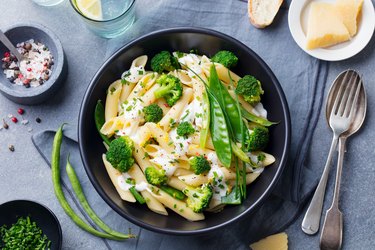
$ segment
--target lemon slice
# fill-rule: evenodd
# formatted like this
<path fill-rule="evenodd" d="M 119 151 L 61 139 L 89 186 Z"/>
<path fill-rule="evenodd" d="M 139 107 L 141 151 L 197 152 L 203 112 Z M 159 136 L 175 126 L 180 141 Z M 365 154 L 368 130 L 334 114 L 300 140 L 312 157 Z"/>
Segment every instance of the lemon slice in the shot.
<path fill-rule="evenodd" d="M 77 0 L 76 3 L 79 10 L 83 15 L 91 19 L 98 20 L 103 20 L 102 12 L 101 1 L 99 0 Z"/>

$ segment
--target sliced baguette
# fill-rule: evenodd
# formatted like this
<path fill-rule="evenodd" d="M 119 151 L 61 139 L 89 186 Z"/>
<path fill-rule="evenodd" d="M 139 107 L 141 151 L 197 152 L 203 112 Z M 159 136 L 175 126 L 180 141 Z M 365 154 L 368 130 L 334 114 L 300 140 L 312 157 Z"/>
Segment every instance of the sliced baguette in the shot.
<path fill-rule="evenodd" d="M 250 20 L 251 23 L 257 28 L 264 28 L 269 25 L 273 22 L 274 18 L 279 10 L 281 5 L 283 2 L 283 0 L 248 0 L 248 12 Z"/>

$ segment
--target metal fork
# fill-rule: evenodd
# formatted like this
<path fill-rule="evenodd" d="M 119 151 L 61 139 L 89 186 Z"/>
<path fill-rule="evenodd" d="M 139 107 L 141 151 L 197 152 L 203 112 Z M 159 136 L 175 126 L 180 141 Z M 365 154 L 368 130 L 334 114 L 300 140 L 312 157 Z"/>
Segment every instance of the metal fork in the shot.
<path fill-rule="evenodd" d="M 324 198 L 326 186 L 329 174 L 333 153 L 336 148 L 338 139 L 340 135 L 348 130 L 353 119 L 355 106 L 358 100 L 358 95 L 361 85 L 361 81 L 358 82 L 359 75 L 354 71 L 348 69 L 341 81 L 335 82 L 340 85 L 336 95 L 331 114 L 329 120 L 329 124 L 334 134 L 330 149 L 324 169 L 323 173 L 308 209 L 302 222 L 302 230 L 307 234 L 314 234 L 319 231 L 320 221 Z"/>

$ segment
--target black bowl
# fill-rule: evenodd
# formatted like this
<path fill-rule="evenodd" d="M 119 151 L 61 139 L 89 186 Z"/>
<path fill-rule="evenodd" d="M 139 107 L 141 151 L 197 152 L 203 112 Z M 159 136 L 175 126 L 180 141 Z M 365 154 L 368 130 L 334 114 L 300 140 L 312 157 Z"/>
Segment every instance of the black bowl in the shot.
<path fill-rule="evenodd" d="M 229 224 L 254 211 L 268 196 L 275 185 L 281 174 L 286 162 L 290 139 L 290 120 L 288 106 L 280 84 L 270 69 L 260 57 L 242 43 L 224 34 L 211 30 L 196 28 L 173 28 L 154 32 L 129 43 L 120 49 L 104 63 L 92 80 L 85 94 L 80 112 L 78 133 L 80 150 L 85 169 L 93 185 L 101 196 L 115 211 L 128 220 L 140 226 L 157 232 L 180 235 L 188 235 L 205 233 Z M 110 83 L 120 78 L 122 72 L 129 68 L 133 59 L 141 55 L 145 54 L 151 57 L 162 50 L 177 51 L 187 51 L 191 49 L 197 49 L 199 54 L 211 56 L 219 50 L 231 50 L 239 57 L 239 64 L 232 70 L 240 75 L 251 74 L 257 77 L 263 84 L 265 93 L 262 102 L 269 113 L 268 118 L 274 121 L 280 121 L 278 125 L 272 127 L 270 132 L 271 142 L 266 151 L 274 155 L 277 161 L 266 169 L 262 174 L 248 189 L 248 197 L 240 206 L 228 206 L 218 214 L 206 213 L 206 220 L 198 222 L 190 222 L 171 211 L 167 217 L 152 212 L 147 207 L 122 201 L 110 180 L 101 160 L 101 155 L 106 151 L 95 128 L 94 119 L 94 108 L 98 99 L 105 100 L 106 91 Z"/>
<path fill-rule="evenodd" d="M 61 43 L 57 36 L 50 30 L 46 27 L 39 24 L 32 23 L 28 24 L 18 24 L 9 28 L 4 32 L 10 41 L 15 45 L 18 43 L 24 42 L 28 40 L 33 39 L 46 45 L 51 52 L 54 58 L 54 64 L 52 67 L 52 72 L 50 77 L 42 86 L 27 88 L 23 86 L 12 84 L 6 77 L 2 69 L 0 72 L 0 92 L 11 101 L 26 105 L 32 105 L 41 103 L 53 97 L 53 96 L 62 84 L 66 76 L 67 70 L 67 65 Z M 3 57 L 4 53 L 10 51 L 0 42 L 0 56 Z"/>
<path fill-rule="evenodd" d="M 51 246 L 50 249 L 55 250 L 60 250 L 62 243 L 62 233 L 60 225 L 58 220 L 51 210 L 46 207 L 45 206 L 33 201 L 23 200 L 15 200 L 4 203 L 0 205 L 0 226 L 5 225 L 10 226 L 15 223 L 16 223 L 19 218 L 29 216 L 32 221 L 36 222 L 37 226 L 41 228 L 43 232 L 48 238 L 51 242 Z"/>

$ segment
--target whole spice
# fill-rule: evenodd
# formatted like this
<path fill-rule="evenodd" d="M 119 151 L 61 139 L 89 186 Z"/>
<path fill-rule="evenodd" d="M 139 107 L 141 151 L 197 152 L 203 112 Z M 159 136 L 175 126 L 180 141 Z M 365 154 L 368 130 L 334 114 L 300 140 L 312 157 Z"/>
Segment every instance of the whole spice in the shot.
<path fill-rule="evenodd" d="M 36 120 L 37 123 L 41 123 L 41 118 L 37 117 Z"/>
<path fill-rule="evenodd" d="M 8 129 L 9 127 L 9 126 L 3 118 L 3 127 L 4 129 Z"/>
<path fill-rule="evenodd" d="M 8 148 L 11 152 L 14 152 L 15 150 L 14 145 L 9 145 Z"/>
<path fill-rule="evenodd" d="M 24 114 L 24 109 L 20 108 L 16 111 L 21 115 Z"/>
<path fill-rule="evenodd" d="M 11 117 L 12 122 L 17 123 L 18 121 L 18 119 L 17 118 L 13 116 L 12 119 Z"/>

